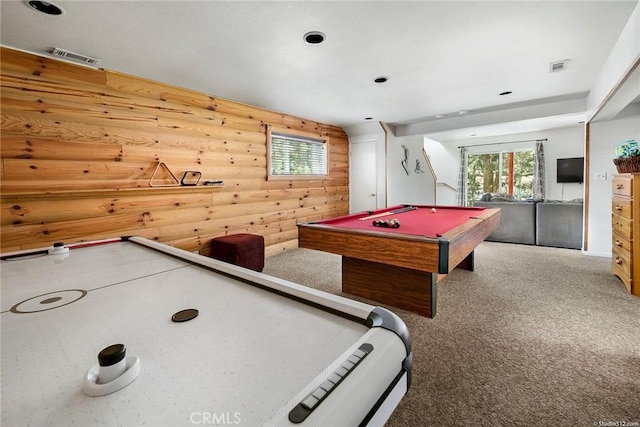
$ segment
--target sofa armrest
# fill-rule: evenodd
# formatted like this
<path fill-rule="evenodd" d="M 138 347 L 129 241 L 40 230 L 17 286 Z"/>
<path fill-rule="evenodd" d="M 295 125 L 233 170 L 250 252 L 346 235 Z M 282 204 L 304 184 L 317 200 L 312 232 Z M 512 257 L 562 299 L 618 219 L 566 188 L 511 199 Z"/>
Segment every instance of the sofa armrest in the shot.
<path fill-rule="evenodd" d="M 501 221 L 499 226 L 488 236 L 486 240 L 510 243 L 515 243 L 528 244 L 532 245 L 536 244 L 536 202 L 482 202 L 476 201 L 473 206 L 501 209 Z"/>
<path fill-rule="evenodd" d="M 548 202 L 537 204 L 536 221 L 536 241 L 538 245 L 576 249 L 582 249 L 583 215 L 583 204 L 576 203 Z"/>

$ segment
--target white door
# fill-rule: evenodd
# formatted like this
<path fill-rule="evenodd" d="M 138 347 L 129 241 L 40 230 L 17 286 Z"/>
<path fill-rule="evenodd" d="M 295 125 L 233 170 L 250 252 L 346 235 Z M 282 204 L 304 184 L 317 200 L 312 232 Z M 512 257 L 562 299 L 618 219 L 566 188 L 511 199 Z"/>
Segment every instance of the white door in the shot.
<path fill-rule="evenodd" d="M 377 209 L 378 196 L 377 191 L 377 173 L 378 168 L 377 149 L 377 138 L 352 141 L 350 145 L 350 192 L 349 196 L 350 204 L 350 211 L 352 213 Z"/>

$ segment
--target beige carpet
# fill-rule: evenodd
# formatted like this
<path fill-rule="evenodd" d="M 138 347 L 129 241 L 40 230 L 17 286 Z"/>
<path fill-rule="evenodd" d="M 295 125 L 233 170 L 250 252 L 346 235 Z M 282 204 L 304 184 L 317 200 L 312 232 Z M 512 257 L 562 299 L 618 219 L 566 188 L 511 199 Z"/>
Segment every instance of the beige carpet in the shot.
<path fill-rule="evenodd" d="M 586 256 L 575 250 L 484 242 L 476 250 L 476 271 L 456 270 L 438 284 L 438 313 L 435 319 L 427 319 L 405 311 L 388 307 L 402 317 L 410 330 L 414 356 L 412 387 L 390 419 L 388 426 L 605 426 L 640 425 L 640 298 L 629 295 L 619 280 L 610 274 L 610 259 Z M 264 273 L 340 295 L 340 256 L 315 251 L 298 249 L 267 258 Z"/>

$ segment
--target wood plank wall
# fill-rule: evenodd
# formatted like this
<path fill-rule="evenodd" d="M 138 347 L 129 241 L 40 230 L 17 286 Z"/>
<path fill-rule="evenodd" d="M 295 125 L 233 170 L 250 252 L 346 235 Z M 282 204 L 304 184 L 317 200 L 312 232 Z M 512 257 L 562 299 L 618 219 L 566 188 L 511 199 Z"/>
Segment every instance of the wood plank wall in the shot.
<path fill-rule="evenodd" d="M 267 256 L 297 246 L 297 222 L 346 214 L 348 210 L 348 138 L 342 129 L 119 73 L 77 66 L 60 61 L 2 48 L 0 81 L 1 179 L 1 251 L 6 252 L 49 245 L 59 241 L 69 242 L 126 235 L 138 235 L 208 255 L 210 238 L 244 232 L 264 235 Z M 321 180 L 267 180 L 266 161 L 267 126 L 282 131 L 290 130 L 328 139 L 330 176 Z M 179 180 L 188 169 L 202 172 L 202 180 L 223 180 L 223 187 L 158 187 L 154 185 L 167 183 L 171 176 L 161 168 L 149 186 L 158 162 L 163 162 Z"/>

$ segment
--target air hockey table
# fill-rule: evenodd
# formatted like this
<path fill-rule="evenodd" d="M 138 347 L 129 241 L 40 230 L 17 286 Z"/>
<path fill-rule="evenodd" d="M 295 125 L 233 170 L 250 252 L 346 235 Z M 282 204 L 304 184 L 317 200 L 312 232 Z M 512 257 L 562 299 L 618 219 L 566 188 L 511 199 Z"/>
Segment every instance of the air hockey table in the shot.
<path fill-rule="evenodd" d="M 2 426 L 87 425 L 289 425 L 328 426 L 383 425 L 410 387 L 412 356 L 407 328 L 400 318 L 388 310 L 340 297 L 138 237 L 129 237 L 3 254 L 1 258 L 1 366 Z M 120 343 L 126 351 L 122 373 L 112 381 L 101 382 L 102 368 L 98 363 L 98 352 Z"/>

